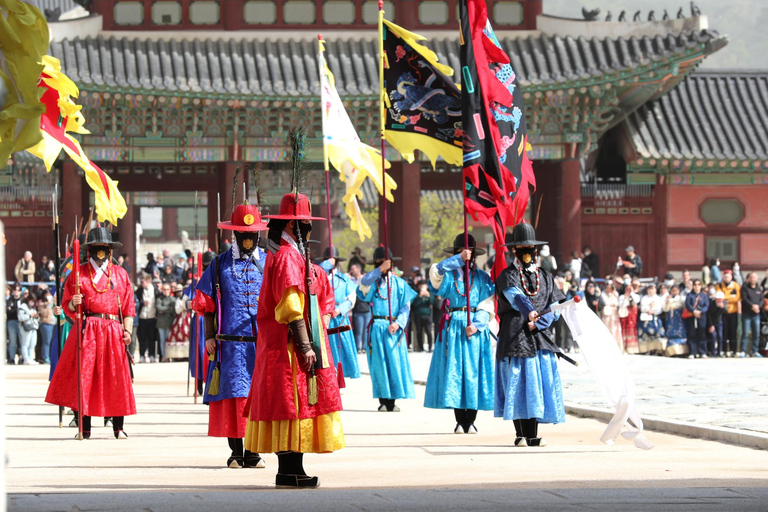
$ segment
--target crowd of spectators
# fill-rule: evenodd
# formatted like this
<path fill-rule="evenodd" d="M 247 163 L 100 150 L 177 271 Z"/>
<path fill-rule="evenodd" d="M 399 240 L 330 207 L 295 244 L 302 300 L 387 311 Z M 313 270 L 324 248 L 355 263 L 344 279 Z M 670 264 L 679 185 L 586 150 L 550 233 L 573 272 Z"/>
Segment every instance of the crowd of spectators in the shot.
<path fill-rule="evenodd" d="M 694 278 L 689 270 L 683 271 L 680 282 L 670 273 L 657 282 L 654 278 L 643 278 L 643 261 L 631 245 L 618 260 L 615 273 L 605 276 L 597 275 L 598 259 L 587 247 L 582 254 L 572 253 L 570 263 L 559 269 L 545 246 L 540 253 L 540 266 L 554 268 L 556 286 L 569 298 L 580 295 L 590 308 L 602 319 L 623 352 L 633 354 L 651 354 L 695 358 L 722 357 L 763 357 L 768 344 L 768 270 L 762 280 L 755 271 L 743 275 L 737 262 L 731 269 L 721 270 L 718 258 L 711 259 L 701 270 L 701 278 Z M 555 326 L 557 344 L 567 353 L 575 349 L 568 329 L 562 319 Z"/>
<path fill-rule="evenodd" d="M 633 354 L 653 354 L 694 358 L 763 356 L 768 344 L 768 270 L 762 280 L 755 271 L 743 276 L 737 262 L 731 269 L 721 270 L 719 259 L 711 259 L 701 270 L 701 278 L 694 278 L 687 269 L 679 282 L 669 273 L 659 282 L 643 277 L 643 261 L 632 246 L 626 248 L 625 255 L 617 260 L 614 274 L 599 277 L 599 258 L 589 247 L 571 254 L 569 263 L 559 265 L 546 244 L 539 252 L 539 266 L 555 275 L 555 284 L 569 300 L 577 295 L 602 319 L 623 352 Z M 141 269 L 135 290 L 136 326 L 131 352 L 138 346 L 140 363 L 168 361 L 167 345 L 186 345 L 189 341 L 191 311 L 188 301 L 193 274 L 192 255 L 189 251 L 173 257 L 167 248 L 160 255 L 147 254 L 147 265 Z M 13 269 L 17 282 L 6 290 L 7 360 L 9 364 L 32 364 L 49 363 L 56 322 L 64 317 L 55 306 L 54 262 L 43 255 L 38 266 L 27 251 Z M 420 268 L 414 266 L 407 275 L 401 275 L 418 294 L 412 303 L 408 332 L 409 347 L 414 351 L 431 351 L 435 345 L 442 304 L 441 298 L 432 294 Z M 367 346 L 367 332 L 371 317 L 370 305 L 358 300 L 351 311 L 357 351 L 364 354 Z M 578 350 L 563 319 L 555 324 L 555 341 L 566 352 Z M 347 264 L 348 274 L 356 284 L 365 273 L 365 259 L 357 252 Z M 115 261 L 129 272 L 131 268 L 127 255 L 123 254 Z"/>

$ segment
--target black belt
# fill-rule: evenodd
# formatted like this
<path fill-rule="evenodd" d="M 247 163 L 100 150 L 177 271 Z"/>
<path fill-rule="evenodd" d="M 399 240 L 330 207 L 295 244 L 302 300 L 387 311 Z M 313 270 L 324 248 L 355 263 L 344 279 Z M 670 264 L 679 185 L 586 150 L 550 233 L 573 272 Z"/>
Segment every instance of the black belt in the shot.
<path fill-rule="evenodd" d="M 372 318 L 375 320 L 380 319 L 392 321 L 396 320 L 396 317 L 382 316 L 373 316 Z"/>
<path fill-rule="evenodd" d="M 103 319 L 115 321 L 120 321 L 120 317 L 117 315 L 106 314 L 92 313 L 86 313 L 85 316 L 88 317 L 102 318 Z"/>
<path fill-rule="evenodd" d="M 450 308 L 449 307 L 449 312 L 454 313 L 452 312 L 457 312 L 462 311 L 460 312 L 465 312 L 467 311 L 467 307 L 465 306 L 466 307 Z M 476 308 L 472 307 L 468 309 L 471 312 L 476 312 Z"/>

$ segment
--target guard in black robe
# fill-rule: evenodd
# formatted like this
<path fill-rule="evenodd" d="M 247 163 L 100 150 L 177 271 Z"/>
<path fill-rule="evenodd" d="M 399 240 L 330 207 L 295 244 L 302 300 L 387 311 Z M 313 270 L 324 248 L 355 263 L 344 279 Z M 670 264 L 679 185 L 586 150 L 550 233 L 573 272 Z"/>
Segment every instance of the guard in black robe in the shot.
<path fill-rule="evenodd" d="M 518 224 L 512 234 L 512 242 L 506 245 L 512 248 L 511 263 L 496 279 L 496 288 L 500 325 L 496 359 L 496 380 L 494 416 L 514 421 L 516 433 L 515 446 L 546 446 L 546 441 L 538 435 L 538 423 L 562 423 L 566 419 L 556 355 L 559 350 L 553 340 L 551 325 L 559 316 L 559 312 L 537 315 L 564 298 L 562 292 L 556 288 L 551 274 L 537 267 L 536 247 L 547 243 L 536 240 L 534 228 L 528 224 Z"/>

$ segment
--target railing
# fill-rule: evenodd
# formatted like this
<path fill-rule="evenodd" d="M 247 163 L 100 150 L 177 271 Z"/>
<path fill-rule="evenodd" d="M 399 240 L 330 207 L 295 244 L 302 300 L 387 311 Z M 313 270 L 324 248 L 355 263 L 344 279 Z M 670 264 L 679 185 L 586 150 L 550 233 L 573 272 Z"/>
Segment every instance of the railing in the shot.
<path fill-rule="evenodd" d="M 10 211 L 29 210 L 50 210 L 52 207 L 52 201 L 53 187 L 45 186 L 6 186 L 0 188 L 0 210 Z"/>
<path fill-rule="evenodd" d="M 645 208 L 652 207 L 653 203 L 653 185 L 602 184 L 581 184 L 581 195 L 582 207 L 593 208 Z"/>

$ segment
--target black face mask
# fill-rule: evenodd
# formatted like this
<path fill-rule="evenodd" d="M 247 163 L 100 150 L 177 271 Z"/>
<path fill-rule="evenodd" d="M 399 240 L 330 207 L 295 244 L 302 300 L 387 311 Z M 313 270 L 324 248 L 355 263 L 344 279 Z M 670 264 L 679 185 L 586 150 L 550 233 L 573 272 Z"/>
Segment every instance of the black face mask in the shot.
<path fill-rule="evenodd" d="M 251 255 L 255 250 L 257 246 L 258 242 L 258 234 L 249 232 L 236 232 L 235 235 L 236 240 L 240 253 L 246 255 Z"/>
<path fill-rule="evenodd" d="M 524 267 L 527 267 L 532 264 L 535 264 L 536 248 L 526 248 L 518 247 L 514 249 L 515 255 L 519 261 L 523 264 Z"/>
<path fill-rule="evenodd" d="M 91 258 L 100 266 L 109 258 L 111 250 L 109 247 L 103 246 L 89 246 L 88 251 L 89 257 Z"/>
<path fill-rule="evenodd" d="M 298 224 L 298 228 L 301 236 L 302 242 L 306 244 L 307 240 L 309 239 L 309 235 L 312 229 L 312 225 L 311 222 L 307 223 L 300 221 L 296 221 Z"/>

